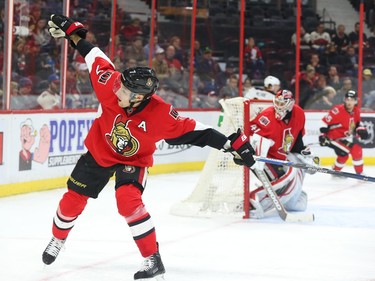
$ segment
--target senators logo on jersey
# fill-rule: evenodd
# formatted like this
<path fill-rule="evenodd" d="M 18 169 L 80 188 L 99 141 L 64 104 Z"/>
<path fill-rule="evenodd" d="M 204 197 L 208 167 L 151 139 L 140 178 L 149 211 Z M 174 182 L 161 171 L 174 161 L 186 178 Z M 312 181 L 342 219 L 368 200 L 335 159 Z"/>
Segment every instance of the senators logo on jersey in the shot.
<path fill-rule="evenodd" d="M 294 143 L 294 138 L 291 132 L 291 129 L 289 128 L 284 131 L 284 132 L 282 148 L 281 150 L 285 153 L 291 152 L 290 151 L 292 147 L 293 141 Z"/>
<path fill-rule="evenodd" d="M 108 143 L 114 151 L 126 157 L 132 156 L 137 152 L 139 148 L 139 144 L 138 140 L 133 137 L 127 126 L 127 124 L 129 121 L 125 123 L 121 120 L 121 115 L 117 115 L 115 119 L 113 127 L 111 133 L 107 133 L 105 136 Z"/>

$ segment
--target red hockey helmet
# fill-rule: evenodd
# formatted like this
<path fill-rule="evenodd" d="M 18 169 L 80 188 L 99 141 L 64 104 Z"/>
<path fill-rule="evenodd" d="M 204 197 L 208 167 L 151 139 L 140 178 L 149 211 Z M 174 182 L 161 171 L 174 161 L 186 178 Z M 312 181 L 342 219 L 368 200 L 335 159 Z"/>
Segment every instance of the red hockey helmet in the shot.
<path fill-rule="evenodd" d="M 275 109 L 275 115 L 276 119 L 281 120 L 286 116 L 288 112 L 291 112 L 295 103 L 294 97 L 292 92 L 288 90 L 282 89 L 284 90 L 279 90 L 276 94 L 273 100 L 273 104 Z"/>

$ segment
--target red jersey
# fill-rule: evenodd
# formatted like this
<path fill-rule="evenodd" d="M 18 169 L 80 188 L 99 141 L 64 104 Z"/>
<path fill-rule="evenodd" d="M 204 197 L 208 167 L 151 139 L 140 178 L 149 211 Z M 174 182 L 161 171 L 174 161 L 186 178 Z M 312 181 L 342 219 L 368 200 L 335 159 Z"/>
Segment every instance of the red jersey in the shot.
<path fill-rule="evenodd" d="M 290 118 L 285 120 L 278 120 L 275 116 L 275 110 L 273 106 L 266 108 L 253 119 L 250 123 L 250 135 L 257 134 L 274 141 L 274 145 L 270 147 L 267 157 L 283 160 L 285 160 L 288 152 L 290 152 L 293 148 L 299 135 L 302 137 L 305 133 L 305 115 L 303 109 L 296 105 L 294 105 Z"/>
<path fill-rule="evenodd" d="M 207 131 L 208 127 L 201 124 L 192 119 L 180 117 L 170 104 L 165 103 L 160 97 L 153 95 L 150 99 L 143 102 L 139 107 L 128 110 L 121 108 L 118 104 L 118 99 L 113 90 L 114 83 L 120 83 L 120 77 L 121 73 L 115 70 L 111 62 L 100 49 L 96 47 L 92 47 L 85 58 L 90 74 L 91 81 L 95 92 L 101 105 L 102 111 L 101 115 L 95 119 L 91 128 L 85 140 L 85 145 L 99 165 L 107 167 L 117 164 L 123 164 L 141 167 L 148 167 L 153 165 L 153 154 L 156 149 L 155 143 L 163 139 L 171 139 L 175 143 L 189 143 L 200 146 L 208 145 L 220 149 L 228 139 L 224 135 L 212 138 L 217 140 L 208 140 Z M 195 131 L 197 135 L 190 135 L 185 136 L 184 134 Z"/>
<path fill-rule="evenodd" d="M 360 123 L 360 110 L 356 105 L 351 113 L 346 110 L 344 104 L 339 105 L 335 106 L 328 112 L 328 114 L 323 117 L 322 121 L 328 125 L 329 129 L 327 134 L 328 138 L 332 139 L 332 140 L 353 138 L 357 124 Z"/>

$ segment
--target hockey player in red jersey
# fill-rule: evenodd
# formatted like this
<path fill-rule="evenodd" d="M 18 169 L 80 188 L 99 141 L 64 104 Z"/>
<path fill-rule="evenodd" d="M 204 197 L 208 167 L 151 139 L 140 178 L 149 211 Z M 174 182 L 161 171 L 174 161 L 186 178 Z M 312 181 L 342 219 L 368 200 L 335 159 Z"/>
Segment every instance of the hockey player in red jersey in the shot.
<path fill-rule="evenodd" d="M 313 159 L 317 160 L 318 158 L 312 156 L 309 148 L 304 145 L 303 138 L 305 131 L 305 115 L 303 109 L 296 105 L 292 92 L 288 90 L 279 90 L 273 100 L 273 105 L 265 109 L 252 120 L 250 122 L 251 143 L 255 149 L 257 155 L 282 160 L 288 160 L 296 162 L 301 162 L 316 165 Z M 287 210 L 292 211 L 304 211 L 307 206 L 307 195 L 302 189 L 303 180 L 305 175 L 305 171 L 300 169 L 256 162 L 253 167 L 265 174 Z M 263 218 L 266 212 L 273 209 L 273 204 L 262 186 L 250 192 L 250 200 L 252 208 L 250 217 L 257 218 Z"/>
<path fill-rule="evenodd" d="M 145 258 L 143 266 L 134 276 L 134 280 L 147 279 L 163 276 L 165 271 L 158 249 L 155 230 L 151 217 L 142 201 L 142 194 L 145 188 L 148 168 L 153 165 L 153 154 L 156 148 L 155 143 L 163 139 L 169 144 L 190 144 L 202 147 L 206 145 L 233 153 L 244 164 L 251 167 L 254 163 L 253 150 L 246 136 L 239 131 L 227 137 L 215 130 L 192 119 L 181 117 L 173 107 L 154 94 L 158 87 L 158 80 L 153 70 L 147 67 L 138 67 L 127 69 L 121 73 L 114 69 L 114 65 L 102 51 L 84 39 L 87 31 L 82 24 L 62 15 L 52 15 L 49 23 L 49 32 L 55 38 L 67 38 L 72 46 L 84 57 L 90 73 L 90 78 L 101 107 L 101 115 L 95 120 L 84 142 L 88 150 L 78 161 L 67 182 L 68 189 L 60 201 L 53 222 L 52 230 L 53 236 L 43 253 L 42 259 L 46 265 L 54 262 L 69 233 L 75 224 L 77 218 L 85 208 L 88 198 L 96 198 L 115 173 L 116 202 L 119 214 L 123 216 L 130 229 L 134 240 L 141 254 Z"/>
<path fill-rule="evenodd" d="M 320 145 L 329 147 L 334 149 L 337 157 L 333 166 L 333 170 L 340 171 L 344 166 L 351 154 L 353 164 L 356 174 L 363 174 L 363 167 L 362 148 L 358 142 L 358 139 L 367 139 L 369 136 L 368 132 L 361 122 L 360 109 L 356 106 L 358 97 L 357 92 L 353 90 L 349 90 L 345 95 L 343 104 L 334 106 L 322 120 L 326 126 L 320 128 L 321 135 L 319 137 Z"/>

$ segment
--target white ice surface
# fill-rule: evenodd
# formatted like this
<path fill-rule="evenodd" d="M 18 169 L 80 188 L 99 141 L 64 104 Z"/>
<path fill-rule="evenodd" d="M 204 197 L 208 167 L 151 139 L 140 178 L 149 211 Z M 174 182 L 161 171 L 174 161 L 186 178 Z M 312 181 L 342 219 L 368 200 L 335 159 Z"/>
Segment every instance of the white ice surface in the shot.
<path fill-rule="evenodd" d="M 247 281 L 375 281 L 375 183 L 367 183 L 352 179 L 332 179 L 330 175 L 322 174 L 308 175 L 305 181 L 305 189 L 309 195 L 308 211 L 315 213 L 315 223 L 285 223 L 275 213 L 263 220 L 245 220 L 238 218 L 191 218 L 169 215 L 171 205 L 186 198 L 195 186 L 200 173 L 179 173 L 166 175 L 150 176 L 144 196 L 144 201 L 154 221 L 163 261 L 167 271 L 165 277 L 166 281 L 226 281 L 230 280 Z M 42 253 L 51 237 L 52 219 L 58 203 L 65 189 L 61 189 L 9 197 L 0 199 L 0 281 L 130 281 L 143 260 L 136 247 L 125 221 L 117 212 L 113 186 L 111 182 L 96 200 L 90 199 L 86 209 L 79 218 L 56 262 L 49 266 L 44 266 L 41 260 Z M 375 175 L 375 168 L 366 168 L 366 174 Z"/>

